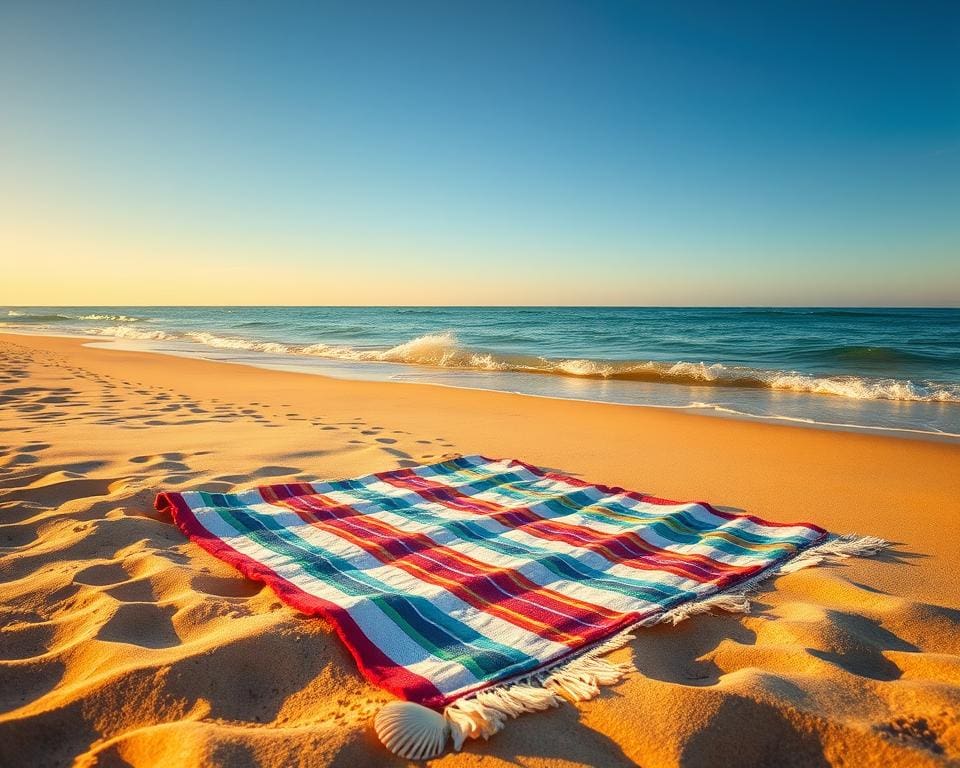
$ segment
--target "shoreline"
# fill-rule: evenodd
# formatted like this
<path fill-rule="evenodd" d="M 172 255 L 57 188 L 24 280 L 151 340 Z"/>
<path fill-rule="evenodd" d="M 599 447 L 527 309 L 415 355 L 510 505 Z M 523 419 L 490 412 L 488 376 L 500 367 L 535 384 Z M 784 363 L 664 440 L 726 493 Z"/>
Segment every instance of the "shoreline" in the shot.
<path fill-rule="evenodd" d="M 273 768 L 309 761 L 311 765 L 405 765 L 382 751 L 369 720 L 390 696 L 366 682 L 328 625 L 283 606 L 273 593 L 205 553 L 152 507 L 157 492 L 200 488 L 211 492 L 361 474 L 434 461 L 454 453 L 512 457 L 580 479 L 672 499 L 695 500 L 781 522 L 806 519 L 835 533 L 874 534 L 895 544 L 882 556 L 788 574 L 762 587 L 751 613 L 704 615 L 642 632 L 610 659 L 629 661 L 639 670 L 591 701 L 519 718 L 497 737 L 441 758 L 446 766 L 593 764 L 615 766 L 829 764 L 858 753 L 874 766 L 944 766 L 960 758 L 960 575 L 954 549 L 960 537 L 960 446 L 947 442 L 770 424 L 672 411 L 445 387 L 347 380 L 164 355 L 88 347 L 82 339 L 0 333 L 0 761 L 79 766 L 254 763 Z"/>
<path fill-rule="evenodd" d="M 78 340 L 90 348 L 111 351 L 137 352 L 240 366 L 283 373 L 294 373 L 350 381 L 375 381 L 396 384 L 411 384 L 496 393 L 571 402 L 580 402 L 640 408 L 651 408 L 714 418 L 738 420 L 753 423 L 794 426 L 803 428 L 960 444 L 960 433 L 914 428 L 825 421 L 795 416 L 746 413 L 723 405 L 696 401 L 685 405 L 595 399 L 498 388 L 487 386 L 426 380 L 403 380 L 397 376 L 415 376 L 418 371 L 430 374 L 450 373 L 461 374 L 460 370 L 409 363 L 355 361 L 351 364 L 323 359 L 311 359 L 312 365 L 297 365 L 295 361 L 272 364 L 266 354 L 263 361 L 228 359 L 230 352 L 216 348 L 192 350 L 165 349 L 158 346 L 158 342 L 146 339 L 102 338 L 76 334 L 61 334 L 33 332 L 29 330 L 0 328 L 0 337 L 5 335 Z M 398 373 L 388 376 L 378 376 L 372 373 L 366 376 L 343 375 L 341 371 L 368 365 L 370 371 L 379 366 L 397 366 Z M 807 398 L 833 398 L 838 396 L 828 394 L 792 393 Z M 661 383 L 653 387 L 680 387 L 684 385 Z M 535 372 L 521 375 L 548 375 Z M 405 368 L 414 373 L 404 373 Z M 219 354 L 225 357 L 207 356 Z M 321 365 L 329 366 L 325 371 Z M 593 382 L 597 379 L 584 379 Z"/>

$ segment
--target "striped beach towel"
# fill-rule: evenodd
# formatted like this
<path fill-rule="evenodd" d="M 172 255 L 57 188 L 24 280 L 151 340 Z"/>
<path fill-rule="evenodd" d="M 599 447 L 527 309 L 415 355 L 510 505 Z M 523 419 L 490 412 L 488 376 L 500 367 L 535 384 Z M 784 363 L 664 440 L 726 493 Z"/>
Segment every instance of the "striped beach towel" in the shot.
<path fill-rule="evenodd" d="M 744 588 L 764 577 L 818 562 L 825 557 L 865 553 L 883 545 L 877 539 L 826 539 L 827 531 L 810 523 L 783 524 L 725 511 L 702 502 L 679 503 L 548 472 L 519 461 L 469 456 L 351 479 L 274 485 L 229 494 L 198 491 L 161 493 L 156 500 L 191 540 L 251 578 L 267 583 L 290 607 L 328 619 L 368 680 L 403 699 L 435 710 L 459 747 L 465 737 L 491 735 L 510 716 L 556 704 L 560 696 L 580 700 L 594 695 L 600 684 L 617 681 L 627 668 L 607 663 L 600 655 L 627 642 L 630 629 L 663 621 L 673 622 L 713 607 L 746 610 Z M 407 756 L 428 756 L 407 749 Z"/>

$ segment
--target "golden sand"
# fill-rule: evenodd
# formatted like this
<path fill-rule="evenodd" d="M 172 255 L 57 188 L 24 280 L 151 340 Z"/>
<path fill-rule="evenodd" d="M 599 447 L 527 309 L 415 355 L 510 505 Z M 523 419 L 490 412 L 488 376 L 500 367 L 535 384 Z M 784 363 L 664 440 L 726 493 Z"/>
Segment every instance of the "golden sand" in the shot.
<path fill-rule="evenodd" d="M 433 765 L 614 766 L 865 766 L 948 765 L 960 757 L 960 445 L 744 422 L 651 409 L 552 400 L 409 384 L 351 382 L 164 356 L 86 348 L 75 340 L 6 335 L 0 346 L 0 766 L 374 766 L 400 764 L 377 743 L 369 719 L 389 696 L 366 683 L 324 620 L 305 618 L 191 543 L 151 508 L 157 490 L 199 487 L 211 490 L 356 474 L 433 460 L 453 452 L 515 457 L 589 479 L 679 499 L 703 499 L 777 520 L 807 519 L 836 531 L 879 535 L 897 544 L 884 556 L 784 575 L 760 592 L 751 615 L 707 615 L 646 631 L 612 658 L 632 661 L 639 670 L 592 701 L 520 718 L 495 737 L 434 761 Z"/>

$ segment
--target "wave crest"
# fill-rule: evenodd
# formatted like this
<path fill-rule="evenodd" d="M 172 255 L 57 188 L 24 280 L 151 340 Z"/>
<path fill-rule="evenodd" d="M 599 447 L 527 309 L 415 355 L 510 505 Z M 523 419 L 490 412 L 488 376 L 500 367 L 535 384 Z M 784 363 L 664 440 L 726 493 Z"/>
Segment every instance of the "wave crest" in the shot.
<path fill-rule="evenodd" d="M 223 337 L 207 332 L 188 332 L 186 335 L 189 339 L 212 347 L 226 349 L 246 350 L 276 354 L 287 354 L 297 351 L 288 345 L 272 342 L 258 342 L 236 337 Z"/>
<path fill-rule="evenodd" d="M 401 363 L 425 365 L 441 367 L 486 370 L 511 370 L 509 361 L 497 359 L 493 354 L 472 350 L 461 346 L 453 333 L 448 331 L 420 336 L 385 350 L 358 349 L 340 345 L 314 344 L 301 348 L 301 353 L 325 358 L 356 361 Z"/>
<path fill-rule="evenodd" d="M 163 331 L 157 330 L 143 330 L 127 326 L 113 326 L 109 327 L 87 329 L 86 333 L 93 335 L 117 338 L 122 338 L 140 340 L 168 340 L 176 338 Z"/>
<path fill-rule="evenodd" d="M 90 314 L 88 315 L 81 315 L 77 317 L 77 319 L 84 320 L 102 320 L 118 322 L 142 322 L 141 318 L 126 315 L 102 314 Z"/>

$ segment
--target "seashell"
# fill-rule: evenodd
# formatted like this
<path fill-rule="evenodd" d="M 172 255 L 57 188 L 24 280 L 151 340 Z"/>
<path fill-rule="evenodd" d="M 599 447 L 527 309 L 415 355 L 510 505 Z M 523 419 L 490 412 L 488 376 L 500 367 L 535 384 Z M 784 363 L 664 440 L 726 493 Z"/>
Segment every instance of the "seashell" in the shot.
<path fill-rule="evenodd" d="M 416 703 L 404 701 L 393 701 L 381 708 L 375 717 L 374 728 L 379 739 L 392 752 L 403 758 L 414 760 L 422 760 L 436 757 L 444 751 L 449 734 L 449 726 L 442 714 Z"/>

